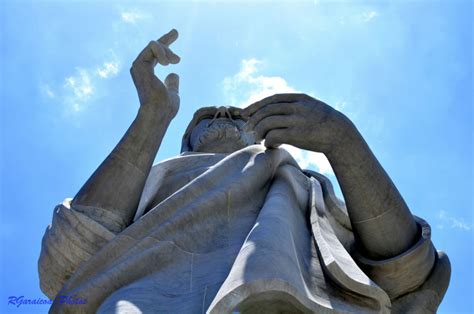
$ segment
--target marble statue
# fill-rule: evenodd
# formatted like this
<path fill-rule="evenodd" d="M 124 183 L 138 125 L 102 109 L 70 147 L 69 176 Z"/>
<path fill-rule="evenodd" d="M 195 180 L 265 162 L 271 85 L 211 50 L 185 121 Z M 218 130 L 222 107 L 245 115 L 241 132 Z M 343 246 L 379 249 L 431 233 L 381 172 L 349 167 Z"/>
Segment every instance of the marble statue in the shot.
<path fill-rule="evenodd" d="M 206 107 L 196 112 L 183 137 L 181 154 L 151 167 L 167 128 L 179 109 L 179 77 L 170 73 L 163 82 L 153 74 L 155 65 L 177 64 L 181 59 L 169 48 L 179 35 L 174 29 L 156 41 L 151 41 L 132 64 L 131 74 L 138 93 L 140 105 L 137 116 L 121 140 L 72 200 L 67 199 L 55 208 L 51 225 L 46 230 L 38 263 L 41 289 L 53 302 L 50 313 L 233 313 L 324 313 L 357 312 L 434 313 L 441 302 L 450 280 L 450 264 L 447 256 L 434 248 L 430 238 L 430 227 L 424 220 L 412 215 L 401 195 L 354 125 L 348 118 L 325 103 L 303 94 L 278 94 L 259 101 L 243 109 L 231 107 Z M 330 181 L 319 173 L 302 169 L 280 144 L 289 144 L 306 150 L 324 153 L 332 165 L 344 197 L 344 203 L 335 196 Z M 84 302 L 63 302 L 77 299 Z"/>

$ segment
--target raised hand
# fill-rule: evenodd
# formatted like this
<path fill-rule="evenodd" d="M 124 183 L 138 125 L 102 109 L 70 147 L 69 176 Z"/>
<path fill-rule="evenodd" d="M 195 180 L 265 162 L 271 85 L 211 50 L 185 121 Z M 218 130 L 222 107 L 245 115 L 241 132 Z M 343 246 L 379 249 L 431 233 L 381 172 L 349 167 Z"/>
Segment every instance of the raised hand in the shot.
<path fill-rule="evenodd" d="M 114 212 L 118 220 L 111 222 L 106 214 L 96 220 L 106 227 L 121 221 L 120 225 L 110 228 L 121 228 L 131 223 L 141 195 L 146 179 L 168 127 L 179 108 L 179 98 L 178 94 L 179 78 L 176 74 L 169 74 L 163 82 L 154 75 L 154 67 L 158 62 L 162 65 L 175 64 L 180 61 L 179 57 L 170 50 L 169 45 L 177 39 L 179 33 L 175 30 L 171 30 L 157 41 L 151 41 L 139 55 L 133 63 L 131 73 L 140 101 L 140 110 L 127 131 L 119 142 L 77 194 L 71 204 L 76 205 L 82 205 Z"/>
<path fill-rule="evenodd" d="M 171 64 L 177 64 L 180 60 L 179 56 L 174 53 L 169 47 L 178 37 L 178 32 L 173 29 L 156 41 L 151 41 L 142 51 L 133 63 L 130 71 L 138 94 L 141 107 L 158 111 L 167 115 L 173 117 L 177 114 L 179 107 L 180 100 L 179 95 L 179 76 L 174 73 L 169 74 L 163 83 L 154 73 L 154 68 L 158 63 L 164 66 Z"/>
<path fill-rule="evenodd" d="M 257 139 L 265 139 L 265 145 L 268 147 L 274 147 L 283 144 L 289 144 L 304 149 L 326 153 L 330 152 L 332 148 L 337 146 L 343 138 L 351 123 L 344 115 L 328 105 L 305 94 L 278 94 L 266 98 L 251 105 L 244 109 L 243 114 L 249 117 L 247 128 L 253 130 Z"/>

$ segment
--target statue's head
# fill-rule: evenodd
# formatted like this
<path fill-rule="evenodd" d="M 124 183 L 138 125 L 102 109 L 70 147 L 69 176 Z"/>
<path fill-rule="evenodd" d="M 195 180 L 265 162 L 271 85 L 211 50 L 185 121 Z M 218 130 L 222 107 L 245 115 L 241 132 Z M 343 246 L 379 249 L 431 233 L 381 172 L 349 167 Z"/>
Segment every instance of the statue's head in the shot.
<path fill-rule="evenodd" d="M 193 118 L 188 127 L 183 137 L 181 152 L 189 151 L 198 152 L 221 153 L 230 153 L 250 145 L 255 144 L 255 140 L 251 134 L 242 129 L 247 120 L 242 114 L 242 109 L 234 107 L 205 107 L 196 111 Z"/>

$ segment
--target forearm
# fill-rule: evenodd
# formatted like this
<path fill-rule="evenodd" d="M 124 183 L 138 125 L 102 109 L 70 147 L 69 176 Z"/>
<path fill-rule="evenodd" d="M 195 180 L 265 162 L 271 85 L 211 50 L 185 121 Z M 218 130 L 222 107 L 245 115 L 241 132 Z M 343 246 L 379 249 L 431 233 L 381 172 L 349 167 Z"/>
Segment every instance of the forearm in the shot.
<path fill-rule="evenodd" d="M 326 154 L 333 168 L 342 190 L 357 242 L 363 254 L 370 258 L 383 259 L 395 256 L 411 247 L 417 235 L 417 226 L 404 200 L 388 175 L 378 161 L 361 135 L 352 123 L 348 122 L 346 126 L 347 130 L 344 138 L 339 145 Z"/>
<path fill-rule="evenodd" d="M 344 196 L 354 232 L 362 253 L 370 258 L 381 259 L 397 255 L 412 246 L 417 233 L 417 226 L 407 206 L 391 180 L 379 163 L 358 131 L 349 119 L 323 102 L 303 94 L 277 94 L 261 100 L 247 107 L 244 112 L 249 118 L 247 129 L 253 130 L 257 138 L 264 138 L 266 147 L 274 147 L 283 143 L 292 145 L 302 149 L 325 153 L 331 163 L 339 182 Z"/>
<path fill-rule="evenodd" d="M 112 211 L 126 222 L 131 222 L 137 206 L 148 174 L 162 140 L 171 120 L 171 116 L 162 112 L 157 113 L 155 109 L 142 106 L 133 122 L 121 140 L 79 191 L 71 204 L 95 207 Z"/>

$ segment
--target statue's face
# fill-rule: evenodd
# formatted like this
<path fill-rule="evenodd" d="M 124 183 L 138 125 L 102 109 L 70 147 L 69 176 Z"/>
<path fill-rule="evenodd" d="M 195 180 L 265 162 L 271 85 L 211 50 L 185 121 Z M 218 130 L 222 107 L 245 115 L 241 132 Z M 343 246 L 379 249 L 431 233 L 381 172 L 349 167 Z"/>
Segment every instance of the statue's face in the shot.
<path fill-rule="evenodd" d="M 231 153 L 250 145 L 255 144 L 255 140 L 251 134 L 243 130 L 243 126 L 246 121 L 240 116 L 231 115 L 227 109 L 221 106 L 213 117 L 203 117 L 192 130 L 190 137 L 190 144 L 193 151 L 198 152 L 221 153 Z"/>

